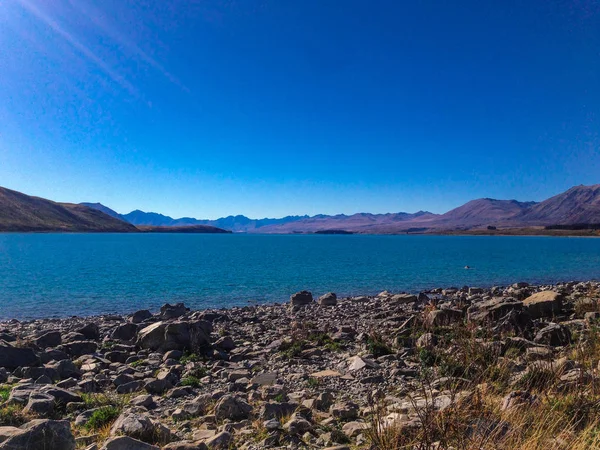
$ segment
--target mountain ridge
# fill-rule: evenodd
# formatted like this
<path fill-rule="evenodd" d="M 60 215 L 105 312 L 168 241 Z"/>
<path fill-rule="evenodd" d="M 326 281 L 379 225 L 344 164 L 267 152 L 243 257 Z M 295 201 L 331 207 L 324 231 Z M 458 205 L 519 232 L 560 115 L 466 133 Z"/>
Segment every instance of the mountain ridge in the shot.
<path fill-rule="evenodd" d="M 138 210 L 120 216 L 137 226 L 165 226 L 208 225 L 226 229 L 236 232 L 259 233 L 313 233 L 318 231 L 341 230 L 363 233 L 397 233 L 415 231 L 465 230 L 486 227 L 522 227 L 579 224 L 584 223 L 600 223 L 600 184 L 588 186 L 576 186 L 541 202 L 496 199 L 487 197 L 472 200 L 443 214 L 435 214 L 427 211 L 375 214 L 362 212 L 353 214 L 288 216 L 280 218 L 251 219 L 243 215 L 229 216 L 213 220 L 188 218 L 176 219 L 156 213 L 148 213 Z"/>
<path fill-rule="evenodd" d="M 311 233 L 335 230 L 362 233 L 440 232 L 458 230 L 471 230 L 500 227 L 507 228 L 558 226 L 568 226 L 584 224 L 600 224 L 600 184 L 588 186 L 580 185 L 540 202 L 527 202 L 486 198 L 472 200 L 443 214 L 436 214 L 425 211 L 377 214 L 365 213 L 328 215 L 320 214 L 312 216 L 302 215 L 274 218 L 252 219 L 242 215 L 232 215 L 214 220 L 203 220 L 187 217 L 177 219 L 158 213 L 148 213 L 138 210 L 123 215 L 100 203 L 60 203 L 0 187 L 0 231 L 90 231 L 139 232 L 142 226 L 148 231 L 155 227 L 157 231 L 192 232 L 185 227 L 195 226 L 198 233 L 205 227 L 207 233 L 211 227 L 235 232 L 258 233 Z"/>

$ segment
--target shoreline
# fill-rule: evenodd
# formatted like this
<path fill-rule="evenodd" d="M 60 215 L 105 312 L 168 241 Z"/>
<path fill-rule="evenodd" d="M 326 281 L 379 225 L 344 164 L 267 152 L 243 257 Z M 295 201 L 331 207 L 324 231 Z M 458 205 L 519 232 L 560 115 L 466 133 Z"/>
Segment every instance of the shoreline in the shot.
<path fill-rule="evenodd" d="M 120 312 L 112 311 L 87 315 L 45 316 L 27 318 L 5 317 L 0 317 L 0 327 L 11 322 L 16 322 L 24 324 L 43 321 L 93 320 L 111 317 L 125 319 L 137 311 L 133 308 L 128 312 Z M 262 301 L 247 299 L 244 304 L 242 299 L 239 304 L 219 307 L 211 306 L 196 308 L 186 306 L 190 311 L 198 313 L 211 312 L 224 313 L 241 309 L 265 307 L 270 308 L 285 308 L 289 300 L 283 299 L 279 301 Z M 590 278 L 592 279 L 573 279 L 562 281 L 543 282 L 538 280 L 519 281 L 534 288 L 543 286 L 555 289 L 574 283 L 600 283 L 600 279 Z M 445 288 L 437 287 L 426 289 L 418 289 L 394 291 L 389 295 L 405 295 L 418 296 L 423 294 L 435 297 L 445 290 L 456 290 L 461 291 L 464 287 L 450 286 Z M 358 294 L 348 295 L 342 295 L 337 298 L 343 303 L 358 298 L 375 300 L 381 292 L 389 292 L 385 289 L 375 289 Z M 476 287 L 485 291 L 496 289 L 502 290 L 510 288 L 511 284 L 481 284 Z M 160 307 L 154 308 L 145 308 L 153 314 L 160 314 Z M 163 304 L 186 304 L 185 299 L 183 302 L 170 300 Z M 478 270 L 475 266 L 463 270 Z"/>
<path fill-rule="evenodd" d="M 521 236 L 530 237 L 586 237 L 593 238 L 600 237 L 600 230 L 558 230 L 554 229 L 548 230 L 539 227 L 489 230 L 481 229 L 459 230 L 437 230 L 417 232 L 404 231 L 390 232 L 369 232 L 338 230 L 320 230 L 312 232 L 284 233 L 237 232 L 218 228 L 219 231 L 212 231 L 198 230 L 191 227 L 150 227 L 141 227 L 134 231 L 90 231 L 28 230 L 1 230 L 0 235 L 25 234 L 44 235 L 48 234 L 69 235 L 82 235 L 89 234 L 102 235 L 107 234 L 130 235 L 176 234 L 193 235 L 240 235 L 263 236 L 310 236 L 314 235 L 325 236 L 446 236 L 488 236 L 511 237 Z"/>
<path fill-rule="evenodd" d="M 424 376 L 431 377 L 429 394 L 434 406 L 431 414 L 440 414 L 479 388 L 492 363 L 502 370 L 509 354 L 513 373 L 490 399 L 496 402 L 520 387 L 532 363 L 569 357 L 577 336 L 596 330 L 591 326 L 600 316 L 599 281 L 571 282 L 537 285 L 520 282 L 501 287 L 438 288 L 416 294 L 382 292 L 378 295 L 338 298 L 333 292 L 315 299 L 307 290 L 291 295 L 289 302 L 193 311 L 180 304 L 162 306 L 156 314 L 143 309 L 129 314 L 22 321 L 12 320 L 0 323 L 0 390 L 5 389 L 6 404 L 0 403 L 0 432 L 30 438 L 32 423 L 61 428 L 61 448 L 92 445 L 108 450 L 125 436 L 152 445 L 143 449 L 229 448 L 251 450 L 274 448 L 345 448 L 368 449 L 373 443 L 373 408 L 379 408 L 389 424 L 416 430 L 423 426 L 418 397 Z M 478 360 L 464 366 L 465 373 L 449 372 L 449 361 L 476 343 L 485 357 L 481 372 L 473 372 Z M 577 373 L 559 380 L 562 393 Z M 1 410 L 11 407 L 10 417 Z M 373 392 L 382 397 L 374 403 Z M 43 422 L 30 422 L 34 416 Z"/>

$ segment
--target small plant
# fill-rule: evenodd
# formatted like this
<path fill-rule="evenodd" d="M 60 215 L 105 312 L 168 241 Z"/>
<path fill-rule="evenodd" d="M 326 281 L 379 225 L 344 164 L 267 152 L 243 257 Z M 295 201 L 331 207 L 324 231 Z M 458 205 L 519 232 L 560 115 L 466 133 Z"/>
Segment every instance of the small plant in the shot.
<path fill-rule="evenodd" d="M 8 400 L 9 397 L 13 387 L 13 385 L 1 385 L 0 388 L 0 401 L 4 402 Z"/>
<path fill-rule="evenodd" d="M 185 365 L 192 362 L 196 362 L 200 361 L 200 359 L 197 354 L 193 353 L 188 353 L 186 352 L 180 359 L 180 364 Z"/>
<path fill-rule="evenodd" d="M 187 376 L 199 379 L 201 379 L 207 376 L 208 375 L 208 371 L 206 367 L 195 367 L 195 368 L 189 371 L 188 370 Z"/>
<path fill-rule="evenodd" d="M 285 341 L 280 345 L 279 349 L 282 354 L 285 358 L 290 359 L 300 356 L 304 349 L 305 345 L 304 341 L 291 340 L 289 341 Z"/>
<path fill-rule="evenodd" d="M 419 358 L 422 365 L 422 366 L 427 367 L 432 367 L 436 364 L 437 360 L 437 358 L 436 354 L 432 351 L 428 349 L 424 348 L 422 348 L 419 352 Z"/>
<path fill-rule="evenodd" d="M 536 391 L 540 391 L 550 389 L 553 387 L 556 382 L 557 378 L 556 374 L 550 369 L 536 366 L 532 366 L 518 381 L 516 384 L 517 388 L 529 391 L 531 390 Z"/>
<path fill-rule="evenodd" d="M 311 387 L 315 388 L 319 386 L 320 385 L 320 381 L 316 378 L 311 377 L 311 378 L 308 379 L 307 383 L 309 387 Z"/>
<path fill-rule="evenodd" d="M 201 384 L 200 379 L 194 376 L 187 376 L 182 379 L 180 383 L 181 386 L 188 386 L 194 388 L 199 388 Z"/>
<path fill-rule="evenodd" d="M 93 393 L 80 393 L 81 396 L 86 407 L 86 408 L 90 409 L 108 406 L 112 406 L 121 409 L 128 403 L 131 397 L 131 394 L 122 395 L 122 396 L 115 394 Z"/>
<path fill-rule="evenodd" d="M 101 429 L 105 427 L 115 421 L 120 414 L 121 410 L 114 406 L 105 406 L 93 412 L 93 413 L 85 425 L 86 430 L 91 431 L 96 431 Z"/>
<path fill-rule="evenodd" d="M 146 362 L 145 360 L 141 359 L 139 360 L 134 361 L 129 365 L 133 368 L 136 368 L 141 366 L 145 364 Z"/>
<path fill-rule="evenodd" d="M 115 347 L 116 343 L 113 341 L 107 341 L 102 343 L 101 347 L 103 350 L 107 350 L 109 351 L 113 349 Z"/>
<path fill-rule="evenodd" d="M 284 395 L 282 394 L 278 394 L 278 395 L 274 397 L 274 400 L 279 403 L 281 403 L 285 401 Z"/>
<path fill-rule="evenodd" d="M 391 348 L 387 344 L 379 333 L 373 332 L 367 337 L 367 348 L 370 354 L 377 358 L 386 355 L 392 354 L 393 352 Z"/>
<path fill-rule="evenodd" d="M 0 408 L 0 426 L 13 426 L 17 427 L 27 422 L 27 418 L 25 416 L 22 411 L 23 407 L 20 405 L 7 405 Z"/>

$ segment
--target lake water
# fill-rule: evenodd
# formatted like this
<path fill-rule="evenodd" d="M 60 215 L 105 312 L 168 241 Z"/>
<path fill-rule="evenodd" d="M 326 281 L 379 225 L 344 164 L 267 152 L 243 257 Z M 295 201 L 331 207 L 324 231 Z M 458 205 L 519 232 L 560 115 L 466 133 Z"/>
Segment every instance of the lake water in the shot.
<path fill-rule="evenodd" d="M 316 296 L 332 290 L 340 295 L 374 294 L 383 290 L 415 292 L 435 287 L 504 285 L 518 281 L 537 283 L 600 278 L 600 239 L 535 237 L 319 235 L 97 234 L 0 234 L 0 318 L 31 318 L 108 313 L 128 313 L 145 307 L 156 311 L 162 303 L 182 301 L 194 308 L 246 305 L 253 302 L 284 302 L 295 292 L 305 288 Z"/>

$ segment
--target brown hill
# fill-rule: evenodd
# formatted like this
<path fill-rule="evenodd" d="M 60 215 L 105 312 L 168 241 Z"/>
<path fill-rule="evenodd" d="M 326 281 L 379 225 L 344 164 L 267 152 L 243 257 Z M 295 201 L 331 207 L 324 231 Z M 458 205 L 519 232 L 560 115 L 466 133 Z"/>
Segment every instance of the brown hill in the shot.
<path fill-rule="evenodd" d="M 55 202 L 41 198 L 29 196 L 19 192 L 0 187 L 0 231 L 31 231 L 48 232 L 52 231 L 81 232 L 134 232 L 138 231 L 133 225 L 112 217 L 100 211 L 81 205 Z"/>
<path fill-rule="evenodd" d="M 436 227 L 444 226 L 449 227 L 469 227 L 469 228 L 497 223 L 514 217 L 536 204 L 533 202 L 521 202 L 514 200 L 499 200 L 488 198 L 483 198 L 470 201 L 465 204 L 450 211 L 440 216 L 434 221 Z"/>
<path fill-rule="evenodd" d="M 580 185 L 572 188 L 563 193 L 550 198 L 529 208 L 514 218 L 513 222 L 525 225 L 561 225 L 584 224 L 596 224 L 600 223 L 600 184 L 597 185 L 587 186 Z"/>

